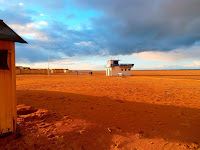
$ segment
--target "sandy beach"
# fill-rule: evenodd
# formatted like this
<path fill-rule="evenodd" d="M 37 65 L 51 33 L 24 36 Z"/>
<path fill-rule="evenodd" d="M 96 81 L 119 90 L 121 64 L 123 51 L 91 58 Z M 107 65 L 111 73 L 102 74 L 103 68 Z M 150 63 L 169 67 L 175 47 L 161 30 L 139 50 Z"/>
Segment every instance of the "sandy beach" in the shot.
<path fill-rule="evenodd" d="M 200 141 L 200 70 L 172 70 L 170 71 L 132 71 L 132 76 L 126 77 L 106 77 L 104 71 L 94 71 L 93 76 L 89 76 L 88 72 L 79 72 L 79 75 L 73 74 L 33 75 L 17 75 L 17 92 L 18 114 L 18 133 L 4 138 L 0 140 L 0 149 L 47 149 L 80 150 L 112 150 L 116 149 L 129 150 L 137 150 L 193 149 L 198 149 Z"/>

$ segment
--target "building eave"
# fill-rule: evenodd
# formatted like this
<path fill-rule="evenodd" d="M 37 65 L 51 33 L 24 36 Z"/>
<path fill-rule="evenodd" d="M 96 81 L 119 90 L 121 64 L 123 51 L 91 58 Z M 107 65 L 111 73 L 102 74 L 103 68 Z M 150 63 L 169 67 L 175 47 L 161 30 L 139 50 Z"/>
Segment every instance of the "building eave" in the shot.
<path fill-rule="evenodd" d="M 7 41 L 9 41 L 16 42 L 29 44 L 23 39 L 13 30 L 6 24 L 3 22 L 4 21 L 0 19 L 0 40 Z"/>

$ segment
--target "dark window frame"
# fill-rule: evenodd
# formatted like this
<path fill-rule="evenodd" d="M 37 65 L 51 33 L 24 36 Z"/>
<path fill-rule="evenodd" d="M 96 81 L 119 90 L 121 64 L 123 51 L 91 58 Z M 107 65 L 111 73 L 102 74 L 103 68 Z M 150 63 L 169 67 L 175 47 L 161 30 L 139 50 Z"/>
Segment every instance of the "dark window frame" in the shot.
<path fill-rule="evenodd" d="M 113 61 L 113 64 L 118 65 L 118 61 Z"/>
<path fill-rule="evenodd" d="M 0 50 L 0 70 L 9 70 L 8 63 L 8 50 Z"/>

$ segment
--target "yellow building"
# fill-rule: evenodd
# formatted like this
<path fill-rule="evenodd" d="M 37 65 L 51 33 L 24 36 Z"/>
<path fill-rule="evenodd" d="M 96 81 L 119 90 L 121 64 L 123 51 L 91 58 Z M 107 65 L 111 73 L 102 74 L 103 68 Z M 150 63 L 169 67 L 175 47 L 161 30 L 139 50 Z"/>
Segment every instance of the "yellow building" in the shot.
<path fill-rule="evenodd" d="M 0 20 L 0 136 L 3 136 L 7 134 L 15 132 L 16 128 L 17 115 L 16 106 L 16 83 L 15 64 L 15 42 L 26 43 L 28 42 L 26 42 L 9 27 L 2 21 L 4 20 Z"/>

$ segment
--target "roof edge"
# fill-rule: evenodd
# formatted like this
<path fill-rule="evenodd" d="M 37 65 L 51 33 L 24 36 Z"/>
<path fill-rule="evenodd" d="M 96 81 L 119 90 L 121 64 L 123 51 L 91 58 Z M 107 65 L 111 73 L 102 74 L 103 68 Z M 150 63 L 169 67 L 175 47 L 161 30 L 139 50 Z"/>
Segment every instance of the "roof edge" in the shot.
<path fill-rule="evenodd" d="M 22 38 L 12 29 L 1 19 L 0 20 L 7 28 L 8 28 L 12 31 L 13 31 L 14 34 L 16 34 L 16 36 L 20 39 L 13 42 L 25 43 L 28 44 L 28 42 L 27 42 Z M 13 40 L 8 40 L 11 41 Z"/>

